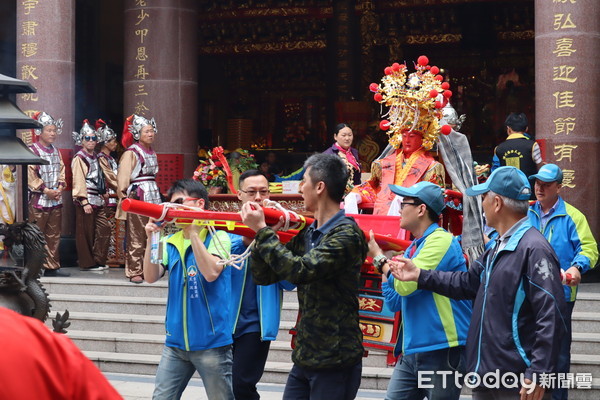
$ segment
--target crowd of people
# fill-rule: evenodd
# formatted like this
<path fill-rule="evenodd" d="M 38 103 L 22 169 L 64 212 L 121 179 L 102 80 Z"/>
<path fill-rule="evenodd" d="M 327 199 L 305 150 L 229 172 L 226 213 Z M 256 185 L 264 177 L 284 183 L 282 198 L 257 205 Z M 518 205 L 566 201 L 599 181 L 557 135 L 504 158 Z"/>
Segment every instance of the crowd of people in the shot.
<path fill-rule="evenodd" d="M 482 183 L 478 183 L 467 141 L 459 131 L 464 116 L 459 117 L 447 101 L 434 108 L 402 103 L 411 113 L 398 113 L 383 125 L 389 131 L 390 145 L 373 164 L 371 179 L 361 182 L 361 166 L 349 124 L 338 124 L 333 133 L 334 144 L 323 153 L 309 157 L 302 168 L 300 190 L 306 210 L 315 220 L 284 245 L 277 236 L 285 220 L 268 225 L 261 205 L 269 196 L 269 177 L 259 169 L 242 172 L 238 181 L 242 223 L 256 233 L 253 240 L 223 231 L 213 232 L 205 225 L 181 222 L 179 232 L 163 237 L 160 257 L 151 256 L 152 238 L 166 226 L 150 218 L 122 211 L 118 202 L 128 197 L 158 205 L 162 198 L 155 181 L 159 166 L 152 146 L 156 132 L 156 122 L 134 114 L 126 120 L 123 142 L 126 149 L 118 163 L 112 157 L 118 135 L 100 119 L 94 129 L 87 120 L 73 138 L 81 148 L 72 159 L 72 195 L 76 208 L 77 250 L 81 269 L 88 271 L 105 269 L 107 240 L 111 234 L 111 218 L 127 219 L 126 275 L 133 283 L 152 283 L 168 275 L 165 343 L 156 375 L 154 399 L 179 398 L 196 370 L 210 399 L 259 399 L 256 385 L 262 377 L 271 342 L 277 338 L 283 290 L 297 290 L 300 314 L 292 357 L 293 364 L 283 394 L 283 399 L 355 399 L 362 377 L 363 337 L 359 324 L 359 292 L 361 267 L 367 258 L 381 275 L 383 299 L 390 310 L 401 312 L 402 323 L 395 350 L 398 359 L 387 389 L 387 399 L 459 399 L 463 384 L 473 389 L 473 399 L 567 399 L 568 390 L 545 383 L 542 377 L 570 371 L 571 318 L 581 277 L 598 262 L 598 248 L 585 216 L 560 196 L 563 174 L 560 166 L 542 161 L 539 148 L 527 133 L 527 117 L 513 112 L 506 118 L 507 139 L 494 150 L 492 174 Z M 58 253 L 62 199 L 67 184 L 62 156 L 53 144 L 63 124 L 44 112 L 36 117 L 43 127 L 31 149 L 49 164 L 29 167 L 30 215 L 46 236 L 48 251 L 45 275 L 61 275 Z M 371 231 L 367 237 L 350 214 L 357 212 L 361 203 L 373 203 L 374 215 L 401 215 L 400 227 L 413 241 L 402 253 L 382 251 Z M 200 210 L 209 208 L 208 189 L 195 179 L 175 181 L 166 195 L 168 202 Z M 446 206 L 444 194 L 447 185 L 463 192 L 463 236 L 458 239 L 439 225 Z M 409 77 L 443 90 L 422 61 L 419 74 Z M 249 254 L 240 265 L 230 266 L 231 255 Z M 436 144 L 442 161 L 429 153 Z M 373 88 L 379 94 L 398 86 Z M 431 90 L 421 102 L 434 101 Z"/>

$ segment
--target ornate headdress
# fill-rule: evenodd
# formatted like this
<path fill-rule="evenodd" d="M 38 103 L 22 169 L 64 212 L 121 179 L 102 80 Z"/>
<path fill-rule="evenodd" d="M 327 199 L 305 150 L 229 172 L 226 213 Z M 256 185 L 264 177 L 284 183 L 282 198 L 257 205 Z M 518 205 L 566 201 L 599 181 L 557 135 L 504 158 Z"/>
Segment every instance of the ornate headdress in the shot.
<path fill-rule="evenodd" d="M 33 115 L 33 119 L 35 119 L 45 127 L 49 125 L 55 125 L 57 129 L 57 134 L 62 134 L 63 119 L 59 118 L 55 120 L 48 114 L 44 112 L 37 112 Z M 34 133 L 39 136 L 43 130 L 40 129 L 33 129 Z"/>
<path fill-rule="evenodd" d="M 122 141 L 122 145 L 126 148 L 130 146 L 134 141 L 132 140 L 139 141 L 142 129 L 144 126 L 151 125 L 154 129 L 156 135 L 157 129 L 156 123 L 154 118 L 149 120 L 142 116 L 133 114 L 125 120 L 123 131 Z"/>
<path fill-rule="evenodd" d="M 96 136 L 97 134 L 93 127 L 92 127 L 87 119 L 83 120 L 83 125 L 79 132 L 72 132 L 72 137 L 76 145 L 81 146 L 83 141 L 83 137 L 92 134 Z"/>
<path fill-rule="evenodd" d="M 96 131 L 98 135 L 98 142 L 107 142 L 111 140 L 116 139 L 117 135 L 106 123 L 106 122 L 101 119 L 97 119 L 95 125 Z"/>
<path fill-rule="evenodd" d="M 448 134 L 451 132 L 451 127 L 447 125 L 440 127 L 439 122 L 442 117 L 442 109 L 452 95 L 447 82 L 443 82 L 443 78 L 439 73 L 439 68 L 435 66 L 429 66 L 429 59 L 425 56 L 420 56 L 415 66 L 416 71 L 407 76 L 407 66 L 396 63 L 384 69 L 385 74 L 380 85 L 372 83 L 369 88 L 374 93 L 374 100 L 388 107 L 388 112 L 381 117 L 386 118 L 380 122 L 380 128 L 387 131 L 389 142 L 394 148 L 400 148 L 402 132 L 413 131 L 423 134 L 423 148 L 430 150 L 440 133 Z M 442 101 L 437 100 L 440 93 Z"/>
<path fill-rule="evenodd" d="M 455 125 L 455 130 L 460 132 L 461 127 L 464 122 L 466 118 L 465 113 L 459 116 L 449 101 L 442 110 L 443 114 L 443 119 L 446 123 L 451 125 Z"/>

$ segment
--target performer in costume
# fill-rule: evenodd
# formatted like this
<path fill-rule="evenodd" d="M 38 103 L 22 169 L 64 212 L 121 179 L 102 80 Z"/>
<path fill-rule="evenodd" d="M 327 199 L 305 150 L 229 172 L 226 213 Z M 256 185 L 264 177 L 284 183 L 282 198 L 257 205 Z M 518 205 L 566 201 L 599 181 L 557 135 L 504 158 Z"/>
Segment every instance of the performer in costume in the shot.
<path fill-rule="evenodd" d="M 446 99 L 451 96 L 448 83 L 442 83 L 443 78 L 439 74 L 439 68 L 429 66 L 427 57 L 420 56 L 414 73 L 407 74 L 407 66 L 396 63 L 386 69 L 386 76 L 382 78 L 381 86 L 372 82 L 370 89 L 375 92 L 374 99 L 389 108 L 389 112 L 383 116 L 390 119 L 381 121 L 380 128 L 387 131 L 389 138 L 389 144 L 380 157 L 372 163 L 372 178 L 353 190 L 357 202 L 374 202 L 374 214 L 379 215 L 396 214 L 396 210 L 389 210 L 395 197 L 387 185 L 392 184 L 409 187 L 420 181 L 428 181 L 445 188 L 445 171 L 443 165 L 435 160 L 429 153 L 440 132 L 439 122 L 442 117 L 442 108 Z M 444 93 L 442 102 L 437 100 L 440 93 Z M 346 196 L 346 202 L 352 201 Z"/>
<path fill-rule="evenodd" d="M 120 159 L 117 177 L 117 194 L 120 201 L 127 197 L 155 204 L 161 203 L 160 193 L 155 180 L 158 170 L 158 162 L 156 154 L 152 147 L 157 130 L 154 118 L 150 120 L 134 114 L 126 119 L 124 126 L 122 142 L 123 146 L 127 148 Z M 149 218 L 134 214 L 126 214 L 119 206 L 117 208 L 117 219 L 127 219 L 127 237 L 126 276 L 134 283 L 143 283 L 143 260 L 146 242 L 145 226 Z"/>
<path fill-rule="evenodd" d="M 110 238 L 110 226 L 107 220 L 104 205 L 102 177 L 97 157 L 94 151 L 98 138 L 96 133 L 86 118 L 80 131 L 72 134 L 75 144 L 83 147 L 74 155 L 71 166 L 73 177 L 73 186 L 72 195 L 75 206 L 76 224 L 76 244 L 80 271 L 100 271 L 107 269 L 106 265 L 108 238 Z"/>
<path fill-rule="evenodd" d="M 55 119 L 45 112 L 38 112 L 32 117 L 43 125 L 42 129 L 35 129 L 34 133 L 39 140 L 30 146 L 31 151 L 49 163 L 48 165 L 28 165 L 29 208 L 29 221 L 34 221 L 44 234 L 47 244 L 47 256 L 45 266 L 45 276 L 69 276 L 66 272 L 59 271 L 60 265 L 58 248 L 60 240 L 62 211 L 62 191 L 66 188 L 65 167 L 59 150 L 53 145 L 58 135 L 62 133 L 63 119 Z"/>
<path fill-rule="evenodd" d="M 347 166 L 349 172 L 349 176 L 347 190 L 351 190 L 355 186 L 361 184 L 361 167 L 357 149 L 351 147 L 353 140 L 353 132 L 349 125 L 341 123 L 334 128 L 334 137 L 335 143 L 329 148 L 322 153 L 328 154 L 336 154 L 340 156 Z"/>
<path fill-rule="evenodd" d="M 14 223 L 15 215 L 15 202 L 16 176 L 15 167 L 3 164 L 0 164 L 0 215 L 2 219 L 0 222 L 7 224 L 10 224 Z"/>
<path fill-rule="evenodd" d="M 103 239 L 105 243 L 105 248 L 109 249 L 109 262 L 116 262 L 120 264 L 124 264 L 124 260 L 120 260 L 119 256 L 123 253 L 117 250 L 118 246 L 122 246 L 122 243 L 117 243 L 116 238 L 116 219 L 115 219 L 117 203 L 117 179 L 118 165 L 116 160 L 112 157 L 111 153 L 115 151 L 118 145 L 116 133 L 102 119 L 98 119 L 95 124 L 99 142 L 100 150 L 97 154 L 100 168 L 104 177 L 106 189 L 104 208 L 107 220 L 110 227 L 110 235 Z M 112 260 L 110 254 L 114 257 Z"/>

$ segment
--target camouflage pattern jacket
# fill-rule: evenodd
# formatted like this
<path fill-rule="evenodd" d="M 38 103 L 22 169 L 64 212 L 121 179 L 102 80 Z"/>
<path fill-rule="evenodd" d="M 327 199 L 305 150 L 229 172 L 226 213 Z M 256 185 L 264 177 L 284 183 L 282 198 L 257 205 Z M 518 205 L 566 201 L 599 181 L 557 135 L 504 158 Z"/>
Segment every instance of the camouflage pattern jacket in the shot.
<path fill-rule="evenodd" d="M 358 291 L 361 266 L 366 257 L 368 246 L 364 235 L 352 218 L 343 216 L 322 235 L 320 242 L 308 252 L 308 240 L 315 231 L 314 224 L 304 229 L 284 246 L 280 242 L 275 232 L 269 228 L 264 228 L 257 233 L 250 263 L 255 283 L 265 285 L 284 280 L 297 285 L 299 305 L 301 317 L 297 327 L 298 332 L 292 356 L 293 362 L 300 367 L 314 369 L 327 369 L 353 366 L 360 362 L 363 354 L 362 335 L 359 325 L 358 306 Z"/>

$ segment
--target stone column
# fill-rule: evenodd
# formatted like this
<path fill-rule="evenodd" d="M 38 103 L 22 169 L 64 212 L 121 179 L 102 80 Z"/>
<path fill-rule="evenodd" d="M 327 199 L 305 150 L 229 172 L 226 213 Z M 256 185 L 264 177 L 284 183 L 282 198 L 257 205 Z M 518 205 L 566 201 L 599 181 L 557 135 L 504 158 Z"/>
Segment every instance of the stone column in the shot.
<path fill-rule="evenodd" d="M 600 225 L 598 203 L 600 199 L 600 186 L 599 181 L 600 165 L 597 161 L 599 155 L 600 121 L 600 98 L 595 84 L 598 80 L 596 66 L 600 53 L 600 19 L 598 19 L 596 2 L 576 0 L 535 0 L 536 115 L 536 138 L 542 139 L 547 160 L 560 166 L 564 173 L 562 196 L 586 215 L 596 238 L 600 238 Z"/>
<path fill-rule="evenodd" d="M 38 91 L 33 94 L 18 94 L 16 103 L 30 117 L 37 111 L 44 111 L 56 118 L 62 118 L 64 122 L 62 135 L 59 136 L 55 144 L 61 150 L 65 163 L 70 165 L 73 146 L 71 134 L 74 128 L 75 66 L 75 0 L 17 0 L 17 78 L 29 81 Z M 62 231 L 63 236 L 73 235 L 74 229 L 74 217 L 70 192 L 66 191 L 63 198 L 64 203 Z M 30 132 L 25 132 L 23 138 L 26 143 L 31 141 Z"/>
<path fill-rule="evenodd" d="M 156 119 L 158 131 L 153 147 L 158 154 L 162 171 L 159 175 L 159 182 L 161 178 L 169 180 L 181 177 L 191 177 L 194 169 L 197 165 L 196 153 L 198 124 L 197 115 L 197 78 L 198 74 L 197 33 L 198 27 L 196 2 L 192 0 L 175 1 L 171 0 L 125 0 L 124 35 L 125 45 L 124 68 L 124 113 L 126 117 L 134 113 Z M 169 171 L 161 166 L 168 160 Z"/>

